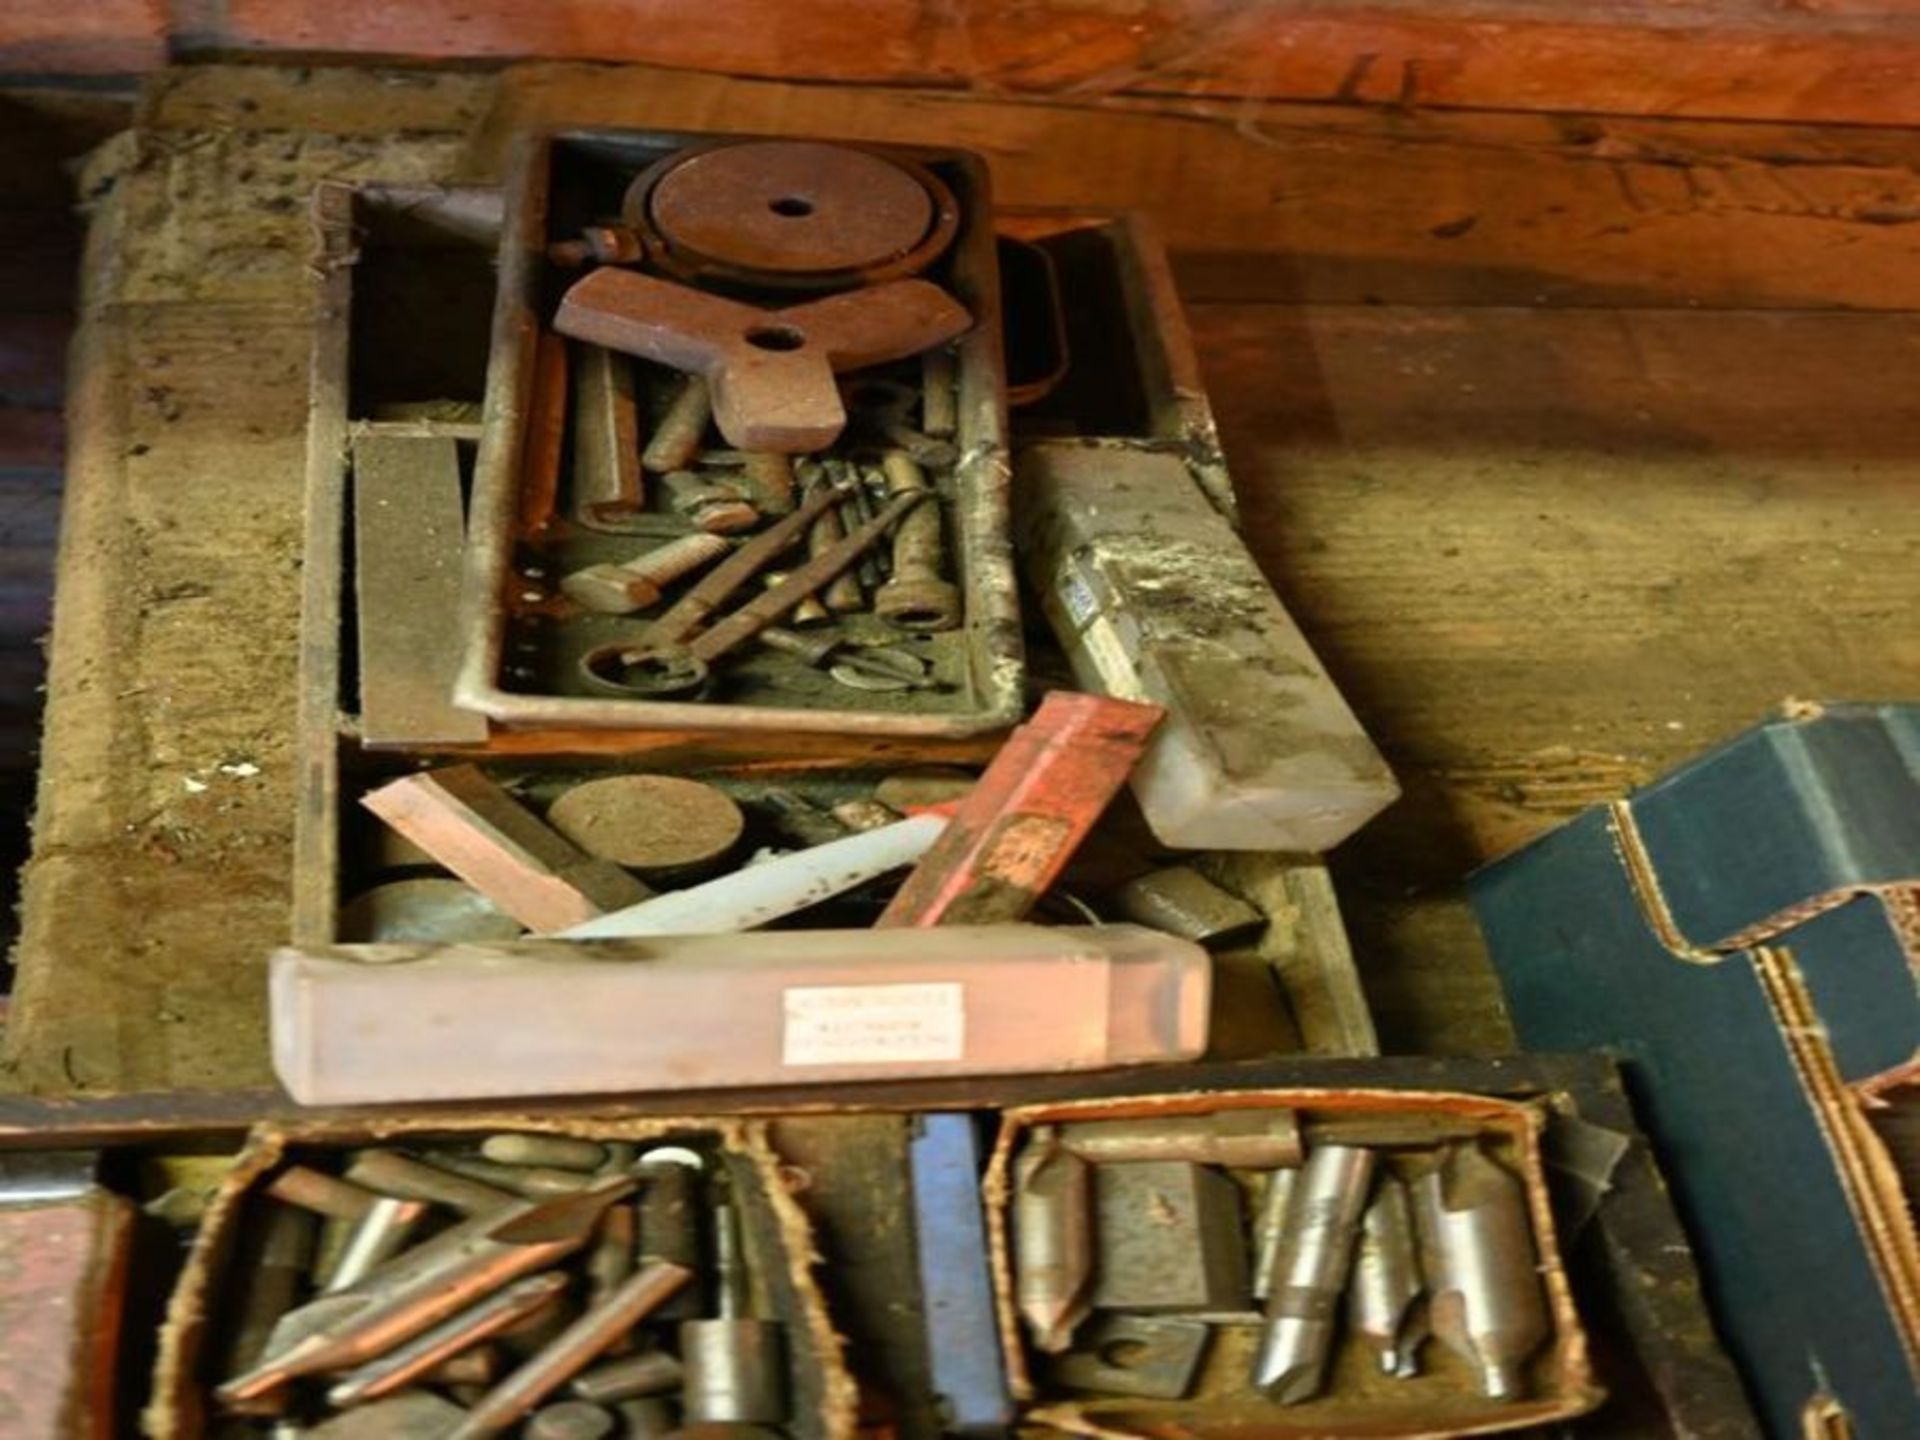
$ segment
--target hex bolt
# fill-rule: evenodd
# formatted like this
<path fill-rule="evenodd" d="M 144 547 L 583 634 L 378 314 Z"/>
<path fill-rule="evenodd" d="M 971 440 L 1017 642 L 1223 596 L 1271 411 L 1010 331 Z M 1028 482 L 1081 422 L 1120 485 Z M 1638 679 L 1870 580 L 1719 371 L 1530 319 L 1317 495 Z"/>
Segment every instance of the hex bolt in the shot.
<path fill-rule="evenodd" d="M 591 565 L 566 576 L 559 585 L 563 593 L 583 607 L 600 613 L 625 614 L 650 607 L 660 600 L 666 586 L 704 567 L 729 551 L 734 543 L 725 536 L 701 532 L 677 538 L 625 563 Z"/>
<path fill-rule="evenodd" d="M 905 630 L 935 631 L 953 628 L 963 618 L 959 590 L 943 577 L 945 560 L 941 505 L 937 502 L 921 504 L 903 518 L 893 538 L 893 576 L 876 594 L 875 610 L 883 619 Z M 883 463 L 889 493 L 895 496 L 931 488 L 920 465 L 903 450 L 887 451 Z"/>
<path fill-rule="evenodd" d="M 739 489 L 729 484 L 716 484 L 693 471 L 678 470 L 664 476 L 662 483 L 672 508 L 686 517 L 701 530 L 714 534 L 733 534 L 756 527 L 763 517 Z"/>
<path fill-rule="evenodd" d="M 685 469 L 692 463 L 701 446 L 712 417 L 711 395 L 705 378 L 691 376 L 669 405 L 641 455 L 644 469 L 663 474 Z"/>

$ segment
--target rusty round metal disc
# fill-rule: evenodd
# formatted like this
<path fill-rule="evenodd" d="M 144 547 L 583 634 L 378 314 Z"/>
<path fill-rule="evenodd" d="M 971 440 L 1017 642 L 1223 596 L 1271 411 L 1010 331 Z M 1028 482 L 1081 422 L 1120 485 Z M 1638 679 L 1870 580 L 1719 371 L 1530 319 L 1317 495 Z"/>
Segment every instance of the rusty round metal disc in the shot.
<path fill-rule="evenodd" d="M 706 865 L 724 856 L 740 839 L 746 822 L 738 805 L 725 793 L 701 782 L 661 775 L 628 775 L 589 780 L 567 790 L 548 808 L 547 821 L 562 835 L 591 854 L 645 872 L 666 873 Z"/>
<path fill-rule="evenodd" d="M 865 271 L 907 254 L 924 240 L 935 219 L 935 202 L 919 178 L 879 155 L 845 146 L 805 141 L 769 141 L 728 145 L 694 153 L 667 170 L 654 185 L 649 202 L 652 223 L 669 246 L 739 270 L 799 274 Z"/>

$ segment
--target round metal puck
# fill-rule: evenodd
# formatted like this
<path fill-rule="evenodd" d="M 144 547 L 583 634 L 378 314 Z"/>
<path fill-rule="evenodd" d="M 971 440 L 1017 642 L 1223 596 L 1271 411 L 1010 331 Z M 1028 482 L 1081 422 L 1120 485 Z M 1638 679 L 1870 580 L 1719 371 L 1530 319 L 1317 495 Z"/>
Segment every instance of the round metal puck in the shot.
<path fill-rule="evenodd" d="M 466 884 L 451 878 L 423 877 L 380 884 L 352 897 L 340 910 L 337 929 L 342 942 L 481 942 L 511 940 L 523 934 L 523 927 Z"/>
<path fill-rule="evenodd" d="M 546 817 L 555 830 L 591 854 L 645 872 L 673 872 L 714 862 L 733 848 L 744 831 L 744 817 L 738 805 L 722 791 L 700 782 L 670 776 L 628 775 L 589 780 L 568 790 L 552 804 Z"/>
<path fill-rule="evenodd" d="M 765 288 L 823 290 L 917 275 L 945 251 L 959 229 L 959 207 L 952 191 L 933 171 L 908 158 L 888 156 L 861 147 L 804 141 L 754 141 L 713 145 L 676 153 L 656 163 L 634 179 L 623 202 L 623 216 L 648 238 L 648 252 L 658 269 L 683 281 Z"/>
<path fill-rule="evenodd" d="M 655 186 L 650 205 L 653 222 L 670 246 L 746 270 L 809 273 L 858 270 L 885 263 L 913 249 L 926 234 L 934 217 L 934 202 L 918 179 L 884 158 L 865 151 L 817 142 L 772 141 L 731 145 L 695 153 L 668 171 Z"/>

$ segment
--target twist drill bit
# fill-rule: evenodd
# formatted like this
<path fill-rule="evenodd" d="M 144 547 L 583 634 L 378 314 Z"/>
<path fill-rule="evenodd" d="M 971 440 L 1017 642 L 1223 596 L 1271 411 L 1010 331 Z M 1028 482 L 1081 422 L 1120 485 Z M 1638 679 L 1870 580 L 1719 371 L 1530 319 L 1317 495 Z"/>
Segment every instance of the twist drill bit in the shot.
<path fill-rule="evenodd" d="M 1015 1162 L 1013 1213 L 1016 1304 L 1038 1350 L 1057 1354 L 1071 1347 L 1073 1331 L 1088 1312 L 1093 1268 L 1091 1177 L 1087 1162 L 1064 1147 L 1057 1128 L 1037 1126 Z"/>
<path fill-rule="evenodd" d="M 1266 1321 L 1253 1375 L 1254 1386 L 1281 1404 L 1295 1404 L 1311 1398 L 1321 1390 L 1335 1331 L 1335 1309 L 1347 1281 L 1354 1245 L 1376 1162 L 1372 1151 L 1340 1146 L 1322 1146 L 1311 1151 L 1292 1186 L 1265 1302 Z"/>
<path fill-rule="evenodd" d="M 1524 1362 L 1546 1339 L 1550 1327 L 1523 1187 L 1517 1177 L 1483 1153 L 1476 1142 L 1449 1146 L 1437 1167 L 1414 1181 L 1414 1205 L 1430 1297 L 1428 1318 L 1435 1336 L 1478 1369 L 1483 1393 L 1495 1401 L 1519 1398 L 1525 1391 Z"/>
<path fill-rule="evenodd" d="M 1375 1353 L 1382 1373 L 1405 1379 L 1418 1374 L 1417 1349 L 1426 1336 L 1425 1322 L 1417 1304 L 1422 1286 L 1411 1208 L 1405 1185 L 1395 1175 L 1383 1174 L 1364 1216 L 1352 1273 L 1349 1309 L 1352 1328 Z"/>

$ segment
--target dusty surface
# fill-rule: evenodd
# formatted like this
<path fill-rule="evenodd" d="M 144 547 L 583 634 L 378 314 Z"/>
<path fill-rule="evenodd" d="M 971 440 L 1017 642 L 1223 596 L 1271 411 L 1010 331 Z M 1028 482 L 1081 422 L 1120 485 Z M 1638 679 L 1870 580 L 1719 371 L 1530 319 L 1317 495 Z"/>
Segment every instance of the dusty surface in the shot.
<path fill-rule="evenodd" d="M 1469 865 L 1751 720 L 1782 695 L 1885 696 L 1914 690 L 1920 513 L 1911 503 L 1910 386 L 1920 320 L 1840 310 L 1920 303 L 1910 217 L 1920 213 L 1920 135 L 1878 132 L 1207 105 L 1017 103 L 559 66 L 488 76 L 392 77 L 252 68 L 180 72 L 155 82 L 140 131 L 98 159 L 86 181 L 93 211 L 41 800 L 6 1065 L 15 1083 L 50 1089 L 255 1084 L 266 1077 L 259 988 L 262 956 L 286 933 L 294 786 L 291 744 L 309 297 L 304 202 L 316 180 L 490 178 L 516 126 L 559 119 L 920 137 L 985 151 L 1004 200 L 1150 206 L 1171 238 L 1255 550 L 1407 785 L 1408 798 L 1340 857 L 1349 914 L 1388 1048 L 1496 1048 L 1507 1039 L 1458 881 Z"/>

